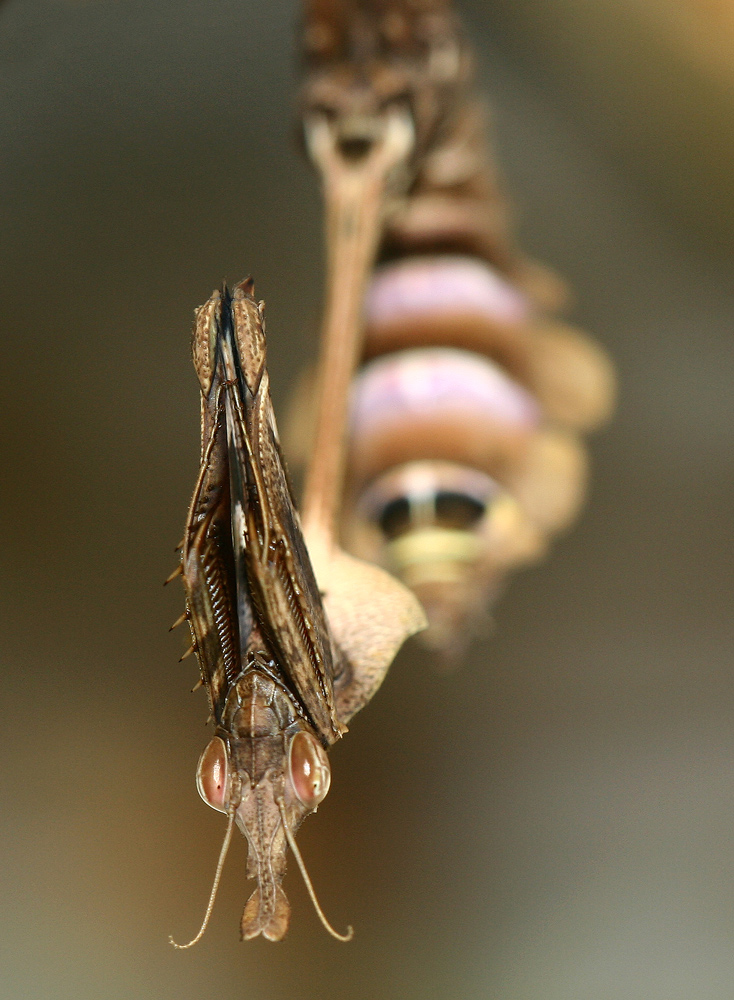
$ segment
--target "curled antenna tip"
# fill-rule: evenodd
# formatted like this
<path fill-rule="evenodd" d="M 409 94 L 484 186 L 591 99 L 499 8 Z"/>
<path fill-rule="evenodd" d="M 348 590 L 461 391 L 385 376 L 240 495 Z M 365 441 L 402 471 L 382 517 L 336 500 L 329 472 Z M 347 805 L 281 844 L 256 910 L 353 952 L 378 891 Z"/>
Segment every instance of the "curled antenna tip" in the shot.
<path fill-rule="evenodd" d="M 225 860 L 231 839 L 235 810 L 231 808 L 228 814 L 228 824 L 218 861 L 213 884 L 204 918 L 199 931 L 193 939 L 185 944 L 178 944 L 169 934 L 169 943 L 178 950 L 185 950 L 196 944 L 202 937 L 207 927 L 213 908 Z"/>
<path fill-rule="evenodd" d="M 345 943 L 351 941 L 354 935 L 353 927 L 349 924 L 345 934 L 341 934 L 334 929 L 323 912 L 319 903 L 299 849 L 287 821 L 283 799 L 279 798 L 277 802 L 281 815 L 287 841 L 295 857 L 305 884 L 313 905 L 322 924 L 329 934 L 337 940 Z"/>

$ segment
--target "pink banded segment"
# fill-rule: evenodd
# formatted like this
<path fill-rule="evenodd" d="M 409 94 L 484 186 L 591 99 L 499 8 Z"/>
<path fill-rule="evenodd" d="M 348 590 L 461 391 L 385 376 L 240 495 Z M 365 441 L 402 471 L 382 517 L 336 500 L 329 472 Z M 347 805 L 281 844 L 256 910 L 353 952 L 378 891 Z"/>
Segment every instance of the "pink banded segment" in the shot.
<path fill-rule="evenodd" d="M 435 417 L 450 412 L 471 420 L 472 416 L 486 415 L 511 430 L 526 431 L 534 429 L 540 421 L 540 410 L 532 395 L 508 376 L 490 360 L 470 352 L 448 348 L 427 348 L 401 352 L 369 362 L 357 377 L 353 389 L 352 422 L 353 432 L 358 436 L 378 428 L 393 427 L 398 433 L 402 419 L 424 416 Z"/>
<path fill-rule="evenodd" d="M 540 410 L 532 395 L 487 358 L 467 351 L 449 348 L 425 348 L 399 352 L 376 359 L 364 366 L 354 383 L 351 419 L 351 452 L 353 473 L 363 481 L 400 463 L 416 460 L 442 459 L 472 466 L 494 476 L 499 466 L 520 456 L 540 422 Z"/>
<path fill-rule="evenodd" d="M 409 258 L 395 264 L 385 265 L 375 273 L 365 298 L 365 318 L 368 326 L 389 324 L 436 313 L 467 314 L 477 313 L 496 323 L 519 325 L 528 321 L 531 315 L 531 307 L 528 300 L 486 263 L 473 258 L 448 256 Z"/>

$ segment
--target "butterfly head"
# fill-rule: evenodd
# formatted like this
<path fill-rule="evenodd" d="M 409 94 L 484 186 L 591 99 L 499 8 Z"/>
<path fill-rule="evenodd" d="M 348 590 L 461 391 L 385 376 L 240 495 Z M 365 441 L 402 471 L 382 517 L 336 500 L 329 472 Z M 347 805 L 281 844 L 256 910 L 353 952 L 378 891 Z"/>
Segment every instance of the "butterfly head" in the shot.
<path fill-rule="evenodd" d="M 197 771 L 197 786 L 203 800 L 213 808 L 231 816 L 246 838 L 248 845 L 248 876 L 257 878 L 257 886 L 245 906 L 241 927 L 243 940 L 261 935 L 271 940 L 280 940 L 287 930 L 290 908 L 281 884 L 285 872 L 287 847 L 291 848 L 310 886 L 294 837 L 295 832 L 307 815 L 315 811 L 328 792 L 331 778 L 329 761 L 320 741 L 307 721 L 293 713 L 289 696 L 268 677 L 254 670 L 240 678 L 228 728 L 212 739 L 201 756 Z"/>

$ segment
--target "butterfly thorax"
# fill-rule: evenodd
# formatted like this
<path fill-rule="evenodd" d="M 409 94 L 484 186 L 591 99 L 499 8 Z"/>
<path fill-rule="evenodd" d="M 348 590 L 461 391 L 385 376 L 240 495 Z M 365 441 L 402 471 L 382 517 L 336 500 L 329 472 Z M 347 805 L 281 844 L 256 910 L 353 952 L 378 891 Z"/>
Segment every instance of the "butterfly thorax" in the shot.
<path fill-rule="evenodd" d="M 240 675 L 228 694 L 219 729 L 224 730 L 230 747 L 231 763 L 242 779 L 255 787 L 267 773 L 273 774 L 283 770 L 283 764 L 290 741 L 297 731 L 308 727 L 302 710 L 285 686 L 267 671 L 255 666 L 248 666 Z"/>

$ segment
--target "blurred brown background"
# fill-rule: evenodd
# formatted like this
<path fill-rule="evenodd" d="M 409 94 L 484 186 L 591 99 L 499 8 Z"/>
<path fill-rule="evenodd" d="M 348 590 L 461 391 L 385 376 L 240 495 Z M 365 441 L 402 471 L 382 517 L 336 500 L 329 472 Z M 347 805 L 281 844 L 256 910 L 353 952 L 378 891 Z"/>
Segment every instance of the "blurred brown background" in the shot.
<path fill-rule="evenodd" d="M 299 838 L 325 909 L 337 927 L 356 925 L 353 945 L 332 942 L 317 924 L 295 870 L 286 878 L 295 918 L 284 945 L 237 942 L 239 915 L 246 896 L 243 844 L 233 846 L 209 935 L 193 952 L 174 953 L 166 935 L 187 939 L 201 918 L 225 823 L 196 796 L 193 769 L 207 737 L 204 694 L 189 695 L 196 664 L 177 664 L 185 638 L 165 632 L 184 601 L 177 583 L 163 592 L 197 469 L 198 399 L 188 348 L 192 311 L 220 281 L 253 273 L 268 304 L 272 377 L 281 408 L 300 365 L 313 355 L 321 276 L 319 203 L 314 179 L 297 152 L 292 117 L 294 3 L 250 0 L 7 0 L 0 8 L 0 136 L 3 359 L 1 604 L 3 741 L 0 995 L 11 998 L 386 998 L 528 1000 L 730 1000 L 734 995 L 734 679 L 731 662 L 734 244 L 734 17 L 731 3 L 619 0 L 472 0 L 464 6 L 495 110 L 501 161 L 518 207 L 525 247 L 569 277 L 578 296 L 575 318 L 606 343 L 620 367 L 621 405 L 615 424 L 595 441 L 593 499 L 582 522 L 545 565 L 517 578 L 496 612 L 497 631 L 451 679 L 408 650 L 334 755 L 332 794 Z"/>

